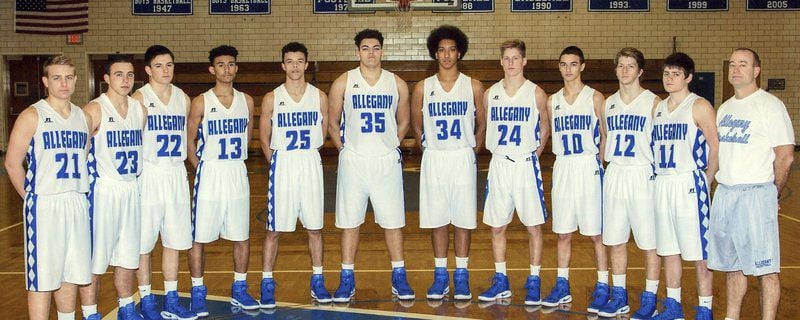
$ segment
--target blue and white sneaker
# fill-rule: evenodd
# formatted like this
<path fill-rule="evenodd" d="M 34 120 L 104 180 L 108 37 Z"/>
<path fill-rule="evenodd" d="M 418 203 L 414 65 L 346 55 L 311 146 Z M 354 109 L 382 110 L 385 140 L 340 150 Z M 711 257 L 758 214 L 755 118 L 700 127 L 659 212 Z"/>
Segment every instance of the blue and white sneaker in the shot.
<path fill-rule="evenodd" d="M 99 313 L 95 313 L 83 318 L 85 320 L 101 320 L 102 318 L 100 314 Z"/>
<path fill-rule="evenodd" d="M 682 306 L 682 304 L 673 298 L 668 298 L 663 302 L 664 310 L 652 319 L 667 320 L 683 320 L 684 316 Z"/>
<path fill-rule="evenodd" d="M 276 307 L 276 303 L 274 297 L 276 282 L 271 278 L 263 278 L 260 285 L 260 298 L 259 303 L 261 308 L 271 309 Z"/>
<path fill-rule="evenodd" d="M 313 300 L 319 303 L 331 303 L 332 299 L 331 295 L 325 287 L 324 278 L 323 274 L 313 274 L 310 280 L 311 296 Z"/>
<path fill-rule="evenodd" d="M 140 310 L 144 320 L 161 320 L 163 315 L 158 311 L 158 307 L 154 295 L 150 294 L 141 298 L 140 303 Z"/>
<path fill-rule="evenodd" d="M 434 271 L 434 281 L 430 288 L 428 289 L 427 294 L 427 299 L 441 299 L 446 296 L 449 292 L 449 274 L 446 268 L 441 267 L 437 267 Z"/>
<path fill-rule="evenodd" d="M 547 307 L 555 307 L 559 305 L 571 302 L 572 298 L 570 292 L 570 288 L 569 281 L 565 278 L 559 276 L 556 280 L 556 284 L 552 290 L 548 297 L 541 301 L 541 304 Z"/>
<path fill-rule="evenodd" d="M 191 290 L 191 297 L 190 310 L 195 313 L 200 317 L 204 317 L 209 315 L 209 312 L 207 308 L 206 303 L 207 287 L 203 285 L 199 286 L 193 286 Z"/>
<path fill-rule="evenodd" d="M 538 276 L 529 275 L 524 286 L 526 290 L 525 305 L 541 305 L 540 292 L 540 277 Z"/>
<path fill-rule="evenodd" d="M 198 318 L 197 314 L 187 309 L 180 305 L 179 300 L 179 296 L 177 291 L 168 291 L 165 297 L 164 311 L 161 312 L 160 315 L 163 319 L 180 320 L 194 320 Z M 141 300 L 144 301 L 144 298 Z"/>
<path fill-rule="evenodd" d="M 117 320 L 139 320 L 143 319 L 143 316 L 137 312 L 135 306 L 135 302 L 131 302 L 126 305 L 119 308 L 117 314 Z"/>
<path fill-rule="evenodd" d="M 392 270 L 392 294 L 396 296 L 401 300 L 412 300 L 415 298 L 415 294 L 409 285 L 406 278 L 406 271 L 404 267 L 399 267 Z"/>
<path fill-rule="evenodd" d="M 230 301 L 233 306 L 239 307 L 245 310 L 253 310 L 258 309 L 261 307 L 258 301 L 257 301 L 248 294 L 247 289 L 248 287 L 246 281 L 234 281 L 232 285 L 232 292 L 231 301 Z"/>
<path fill-rule="evenodd" d="M 492 285 L 485 291 L 479 295 L 478 299 L 481 301 L 494 301 L 498 299 L 506 298 L 511 297 L 512 293 L 511 293 L 508 279 L 506 275 L 501 273 L 496 273 L 492 279 Z"/>
<path fill-rule="evenodd" d="M 654 293 L 647 291 L 643 291 L 640 297 L 640 306 L 638 310 L 631 316 L 631 319 L 635 319 L 642 320 L 652 319 L 657 313 L 657 303 L 656 296 Z"/>
<path fill-rule="evenodd" d="M 611 290 L 611 296 L 608 302 L 599 309 L 597 315 L 604 317 L 615 317 L 618 315 L 624 314 L 629 312 L 630 308 L 627 301 L 627 290 L 622 287 L 614 286 Z"/>
<path fill-rule="evenodd" d="M 454 272 L 453 276 L 454 288 L 454 300 L 471 300 L 472 296 L 469 285 L 469 271 L 465 268 L 457 268 Z"/>
<path fill-rule="evenodd" d="M 355 293 L 355 282 L 353 270 L 346 269 L 342 269 L 340 275 L 340 283 L 337 289 L 334 294 L 333 301 L 339 303 L 349 303 L 351 299 Z"/>
<path fill-rule="evenodd" d="M 593 299 L 591 303 L 587 309 L 588 312 L 593 313 L 598 313 L 598 310 L 608 302 L 609 298 L 609 293 L 610 289 L 609 285 L 605 283 L 597 282 L 594 291 L 592 295 Z"/>
<path fill-rule="evenodd" d="M 695 307 L 696 313 L 695 320 L 713 320 L 713 314 L 711 309 L 707 307 L 699 306 Z"/>

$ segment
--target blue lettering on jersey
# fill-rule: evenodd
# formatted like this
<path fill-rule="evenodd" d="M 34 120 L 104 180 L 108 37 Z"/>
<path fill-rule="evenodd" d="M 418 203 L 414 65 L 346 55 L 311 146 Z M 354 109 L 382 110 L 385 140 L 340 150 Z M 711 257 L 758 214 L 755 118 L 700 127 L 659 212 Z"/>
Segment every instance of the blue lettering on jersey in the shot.
<path fill-rule="evenodd" d="M 647 118 L 644 116 L 629 114 L 621 114 L 607 117 L 607 127 L 609 131 L 621 130 L 634 131 L 638 131 L 643 132 L 644 130 Z"/>
<path fill-rule="evenodd" d="M 316 125 L 319 119 L 319 112 L 313 111 L 306 112 L 294 112 L 278 113 L 277 118 L 277 127 L 291 127 L 308 126 L 312 126 Z"/>
<path fill-rule="evenodd" d="M 44 148 L 46 150 L 64 148 L 85 149 L 88 137 L 87 132 L 62 130 L 58 130 L 54 131 L 48 131 L 42 133 Z"/>
<path fill-rule="evenodd" d="M 530 117 L 531 113 L 531 108 L 526 106 L 500 106 L 496 107 L 492 107 L 490 111 L 490 117 L 491 121 L 508 121 L 523 122 L 527 122 Z"/>
<path fill-rule="evenodd" d="M 352 96 L 353 109 L 391 109 L 393 97 L 390 95 L 363 95 L 357 94 Z"/>
<path fill-rule="evenodd" d="M 592 124 L 592 117 L 589 115 L 565 115 L 567 116 L 556 117 L 554 120 L 554 131 L 557 132 L 568 130 L 591 130 Z"/>
<path fill-rule="evenodd" d="M 663 124 L 655 125 L 652 133 L 654 141 L 673 140 L 684 140 L 688 131 L 688 124 L 682 123 L 672 123 L 668 124 Z"/>
<path fill-rule="evenodd" d="M 142 131 L 139 129 L 136 130 L 121 130 L 107 131 L 106 136 L 106 140 L 109 148 L 119 147 L 142 146 Z"/>
<path fill-rule="evenodd" d="M 208 120 L 208 135 L 217 135 L 230 134 L 243 133 L 246 131 L 248 123 L 248 118 L 230 118 L 230 119 Z"/>
<path fill-rule="evenodd" d="M 147 124 L 147 129 L 150 131 L 162 130 L 179 131 L 185 130 L 186 117 L 181 115 L 148 115 Z"/>
<path fill-rule="evenodd" d="M 428 105 L 428 109 L 430 117 L 443 116 L 457 116 L 466 115 L 467 110 L 468 106 L 468 102 L 464 101 L 448 101 L 444 102 L 430 102 Z"/>
<path fill-rule="evenodd" d="M 719 124 L 719 138 L 720 142 L 744 144 L 748 143 L 750 135 L 747 131 L 751 123 L 751 120 L 738 119 L 734 119 L 732 115 L 725 115 Z M 728 132 L 723 134 L 723 128 L 728 128 Z M 738 129 L 738 133 L 736 129 Z"/>

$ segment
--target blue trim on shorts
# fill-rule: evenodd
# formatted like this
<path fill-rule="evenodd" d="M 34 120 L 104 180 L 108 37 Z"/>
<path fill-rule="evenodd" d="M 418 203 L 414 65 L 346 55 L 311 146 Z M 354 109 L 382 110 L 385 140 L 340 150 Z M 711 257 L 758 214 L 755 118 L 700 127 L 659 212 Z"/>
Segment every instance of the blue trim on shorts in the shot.
<path fill-rule="evenodd" d="M 603 189 L 605 170 L 604 168 L 599 154 L 597 154 L 596 157 L 596 162 L 598 166 L 599 173 L 600 179 L 600 190 L 599 188 L 600 194 L 600 210 L 601 220 L 600 218 L 601 236 L 602 234 L 603 227 L 604 205 L 604 200 Z"/>
<path fill-rule="evenodd" d="M 89 176 L 89 190 L 87 194 L 88 206 L 89 227 L 90 245 L 90 257 L 93 257 L 94 233 L 94 222 L 93 224 L 95 209 L 95 190 L 97 178 L 99 178 L 99 173 L 97 169 L 97 165 L 95 143 L 95 137 L 92 137 L 90 150 L 87 156 L 87 165 Z"/>
<path fill-rule="evenodd" d="M 276 168 L 278 153 L 277 149 L 273 154 L 270 164 L 269 173 L 268 185 L 267 216 L 267 231 L 275 231 L 275 181 L 274 183 Z"/>
<path fill-rule="evenodd" d="M 535 176 L 537 188 L 538 189 L 540 204 L 542 209 L 543 219 L 546 220 L 547 218 L 547 212 L 545 204 L 545 199 L 543 185 L 543 181 L 540 168 L 539 167 L 539 161 L 537 156 L 535 152 L 531 152 L 531 158 Z"/>
<path fill-rule="evenodd" d="M 196 173 L 193 189 L 192 201 L 191 206 L 191 216 L 192 236 L 192 240 L 196 239 L 196 232 L 195 234 L 196 227 L 197 201 L 201 176 L 203 164 L 203 161 L 199 161 L 197 168 Z"/>
<path fill-rule="evenodd" d="M 342 120 L 340 124 L 340 132 L 339 130 L 340 136 L 340 141 L 343 145 L 345 142 L 345 128 L 346 118 L 344 112 L 342 115 Z"/>
<path fill-rule="evenodd" d="M 692 152 L 697 168 L 701 170 L 705 170 L 707 166 L 708 162 L 707 157 L 708 156 L 707 149 L 707 143 L 702 131 L 698 128 L 694 141 Z"/>
<path fill-rule="evenodd" d="M 24 188 L 26 192 L 31 193 L 35 193 L 35 186 L 36 179 L 37 163 L 35 155 L 35 140 L 36 139 L 32 138 L 29 145 L 26 155 L 26 160 L 28 164 L 28 168 L 26 174 L 26 178 L 24 182 Z"/>
<path fill-rule="evenodd" d="M 707 252 L 708 238 L 709 234 L 707 233 L 710 220 L 710 208 L 707 181 L 701 170 L 698 170 L 693 171 L 695 192 L 697 200 L 700 242 L 703 260 L 708 260 L 708 250 Z"/>
<path fill-rule="evenodd" d="M 38 246 L 37 239 L 38 232 L 37 227 L 37 205 L 38 195 L 31 193 L 27 193 L 24 205 L 25 205 L 25 226 L 26 242 L 25 246 L 26 250 L 26 257 L 25 261 L 26 265 L 26 270 L 27 290 L 32 291 L 38 291 L 38 276 L 37 272 L 38 268 L 37 262 L 38 262 L 37 250 Z"/>
<path fill-rule="evenodd" d="M 197 144 L 196 156 L 201 159 L 205 144 L 203 132 L 202 123 L 198 126 L 197 135 L 198 139 Z"/>

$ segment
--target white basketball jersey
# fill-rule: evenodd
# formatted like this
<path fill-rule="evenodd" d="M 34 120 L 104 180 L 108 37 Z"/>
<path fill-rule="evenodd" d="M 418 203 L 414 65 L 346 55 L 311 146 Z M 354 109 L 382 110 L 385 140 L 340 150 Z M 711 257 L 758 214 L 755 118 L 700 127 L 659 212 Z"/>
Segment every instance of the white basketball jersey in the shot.
<path fill-rule="evenodd" d="M 653 105 L 656 95 L 646 89 L 629 104 L 622 102 L 619 91 L 608 98 L 605 103 L 605 117 L 607 132 L 605 151 L 605 160 L 620 165 L 653 165 L 652 136 L 652 113 Z"/>
<path fill-rule="evenodd" d="M 600 123 L 595 111 L 593 98 L 595 90 L 585 85 L 571 105 L 564 99 L 564 88 L 560 90 L 551 97 L 551 107 L 550 111 L 552 136 L 552 150 L 555 155 L 560 156 L 587 155 L 595 155 L 599 153 L 600 133 Z"/>
<path fill-rule="evenodd" d="M 173 166 L 182 165 L 186 158 L 186 133 L 187 103 L 184 91 L 171 84 L 171 95 L 168 104 L 163 104 L 153 91 L 148 83 L 138 90 L 142 95 L 143 102 L 147 110 L 147 123 L 143 132 L 143 158 L 145 162 L 159 166 Z"/>
<path fill-rule="evenodd" d="M 503 85 L 504 79 L 490 87 L 488 92 L 486 145 L 487 149 L 495 155 L 519 155 L 531 153 L 540 146 L 540 118 L 536 102 L 536 85 L 528 80 L 518 89 L 514 96 L 508 96 Z"/>
<path fill-rule="evenodd" d="M 399 97 L 395 75 L 389 71 L 383 70 L 379 79 L 375 85 L 371 86 L 363 78 L 358 67 L 347 72 L 347 83 L 344 96 L 343 115 L 340 130 L 343 145 L 358 154 L 369 156 L 378 156 L 387 154 L 399 146 L 397 131 L 396 115 Z"/>
<path fill-rule="evenodd" d="M 424 93 L 422 109 L 423 117 L 423 128 L 422 145 L 426 148 L 441 150 L 451 150 L 465 148 L 471 148 L 476 145 L 474 133 L 475 117 L 475 109 L 471 78 L 460 73 L 453 87 L 449 92 L 444 90 L 436 75 L 424 79 Z"/>
<path fill-rule="evenodd" d="M 704 170 L 707 165 L 708 148 L 703 133 L 697 126 L 693 117 L 693 106 L 699 96 L 691 92 L 672 113 L 668 109 L 668 102 L 671 98 L 661 101 L 657 106 L 653 120 L 653 138 L 656 174 L 674 174 L 694 171 L 699 169 Z"/>
<path fill-rule="evenodd" d="M 233 99 L 230 108 L 225 107 L 216 96 L 211 88 L 203 94 L 204 100 L 204 114 L 202 122 L 198 130 L 198 142 L 197 155 L 201 161 L 242 161 L 248 158 L 248 139 L 249 111 L 245 96 L 242 92 L 233 89 Z"/>
<path fill-rule="evenodd" d="M 274 90 L 273 112 L 271 120 L 272 130 L 270 141 L 270 148 L 274 150 L 302 150 L 317 149 L 323 144 L 322 125 L 323 115 L 320 108 L 320 94 L 318 88 L 308 83 L 303 95 L 299 102 L 295 102 L 287 91 L 283 84 Z"/>
<path fill-rule="evenodd" d="M 142 149 L 142 129 L 144 122 L 144 116 L 139 102 L 129 96 L 125 97 L 128 103 L 128 111 L 125 119 L 120 115 L 105 93 L 92 101 L 99 104 L 101 113 L 100 123 L 96 133 L 91 139 L 92 143 L 90 148 L 88 161 L 89 171 L 92 176 L 124 181 L 134 180 L 141 173 Z"/>
<path fill-rule="evenodd" d="M 82 109 L 71 103 L 71 111 L 69 116 L 65 119 L 50 106 L 44 98 L 33 105 L 38 114 L 38 121 L 36 129 L 27 151 L 26 160 L 28 167 L 25 182 L 25 189 L 28 193 L 40 195 L 49 195 L 67 192 L 75 192 L 84 193 L 88 192 L 88 180 L 86 150 L 86 145 L 88 138 L 88 128 Z"/>

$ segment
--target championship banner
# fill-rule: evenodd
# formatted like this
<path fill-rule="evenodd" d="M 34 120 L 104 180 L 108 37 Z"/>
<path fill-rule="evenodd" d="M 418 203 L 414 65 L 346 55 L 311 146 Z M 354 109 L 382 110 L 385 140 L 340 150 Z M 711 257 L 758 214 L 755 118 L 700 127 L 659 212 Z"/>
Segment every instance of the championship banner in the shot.
<path fill-rule="evenodd" d="M 650 10 L 650 0 L 589 0 L 588 3 L 589 8 L 587 9 L 591 12 L 594 11 L 603 12 L 601 11 L 616 12 L 646 12 Z"/>
<path fill-rule="evenodd" d="M 348 8 L 348 0 L 313 0 L 313 14 L 344 14 L 349 13 Z M 375 3 L 375 0 L 361 0 L 360 3 Z"/>
<path fill-rule="evenodd" d="M 209 14 L 214 15 L 269 15 L 271 12 L 271 0 L 209 0 Z"/>
<path fill-rule="evenodd" d="M 800 10 L 800 0 L 747 0 L 747 11 L 791 11 Z"/>
<path fill-rule="evenodd" d="M 460 11 L 433 11 L 436 12 L 440 12 L 445 13 L 449 12 L 472 13 L 489 13 L 494 12 L 495 8 L 495 0 L 461 0 L 461 7 Z M 434 3 L 442 3 L 449 2 L 448 0 L 433 0 Z"/>
<path fill-rule="evenodd" d="M 139 15 L 162 16 L 179 15 L 193 15 L 193 0 L 132 0 L 132 15 Z"/>
<path fill-rule="evenodd" d="M 692 12 L 715 11 L 726 11 L 729 9 L 728 4 L 728 0 L 667 0 L 667 11 L 685 11 Z"/>
<path fill-rule="evenodd" d="M 573 9 L 573 0 L 511 0 L 511 12 L 571 12 Z"/>

